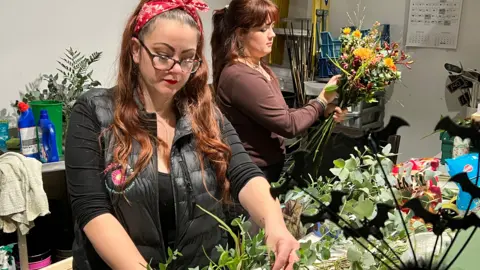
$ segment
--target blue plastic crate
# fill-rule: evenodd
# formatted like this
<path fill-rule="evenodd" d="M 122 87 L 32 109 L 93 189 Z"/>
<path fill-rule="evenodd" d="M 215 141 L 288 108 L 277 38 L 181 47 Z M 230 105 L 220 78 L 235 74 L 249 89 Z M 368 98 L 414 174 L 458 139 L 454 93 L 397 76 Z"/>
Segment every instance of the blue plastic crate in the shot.
<path fill-rule="evenodd" d="M 320 49 L 321 49 L 320 53 L 320 57 L 323 58 L 338 58 L 340 53 L 341 47 L 341 43 L 338 39 L 334 39 L 331 34 L 330 32 L 321 32 L 320 34 L 321 40 Z"/>
<path fill-rule="evenodd" d="M 330 78 L 335 75 L 340 74 L 341 71 L 332 63 L 330 59 L 326 58 L 319 58 L 318 60 L 318 64 L 317 68 L 318 70 L 317 77 L 320 78 Z"/>

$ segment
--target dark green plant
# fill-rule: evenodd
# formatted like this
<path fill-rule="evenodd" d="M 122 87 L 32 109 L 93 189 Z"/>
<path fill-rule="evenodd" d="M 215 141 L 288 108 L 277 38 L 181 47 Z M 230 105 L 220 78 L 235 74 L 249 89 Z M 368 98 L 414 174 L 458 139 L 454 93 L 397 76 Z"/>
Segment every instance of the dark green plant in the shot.
<path fill-rule="evenodd" d="M 25 91 L 20 91 L 20 100 L 27 103 L 32 101 L 41 100 L 51 100 L 58 101 L 63 103 L 63 126 L 64 134 L 66 134 L 66 127 L 74 104 L 77 98 L 84 92 L 90 89 L 101 85 L 100 82 L 92 78 L 93 71 L 90 68 L 92 64 L 100 60 L 103 52 L 95 52 L 87 56 L 76 50 L 68 48 L 62 57 L 57 62 L 60 67 L 56 70 L 60 73 L 52 74 L 41 74 L 32 82 L 25 86 Z M 46 88 L 41 89 L 42 83 L 46 82 Z M 11 106 L 17 107 L 16 103 Z"/>

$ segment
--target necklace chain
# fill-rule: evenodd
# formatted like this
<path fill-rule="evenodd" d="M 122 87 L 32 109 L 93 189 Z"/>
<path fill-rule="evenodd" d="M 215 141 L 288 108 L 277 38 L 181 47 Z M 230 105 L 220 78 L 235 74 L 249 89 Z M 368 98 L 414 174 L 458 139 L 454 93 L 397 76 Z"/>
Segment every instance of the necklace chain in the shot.
<path fill-rule="evenodd" d="M 251 62 L 246 60 L 247 59 L 242 59 L 241 63 L 242 62 L 248 66 L 262 74 L 265 77 L 269 80 L 271 79 L 269 74 L 264 71 L 261 65 L 261 62 L 260 62 L 257 64 L 255 64 Z"/>

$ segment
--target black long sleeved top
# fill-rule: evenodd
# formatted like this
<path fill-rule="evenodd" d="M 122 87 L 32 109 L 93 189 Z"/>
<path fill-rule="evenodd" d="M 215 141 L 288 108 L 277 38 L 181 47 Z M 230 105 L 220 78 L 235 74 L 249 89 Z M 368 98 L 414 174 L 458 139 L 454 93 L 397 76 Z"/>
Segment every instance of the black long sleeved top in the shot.
<path fill-rule="evenodd" d="M 104 155 L 99 143 L 99 137 L 101 130 L 101 125 L 93 109 L 84 101 L 79 100 L 75 105 L 71 114 L 66 147 L 65 161 L 68 185 L 68 190 L 70 194 L 73 215 L 81 229 L 90 221 L 94 218 L 105 213 L 112 213 L 113 209 L 102 177 L 105 166 Z M 233 128 L 227 130 L 223 130 L 222 134 L 226 142 L 230 144 L 232 155 L 227 172 L 227 177 L 231 183 L 232 190 L 241 190 L 251 178 L 258 176 L 263 176 L 261 170 L 254 164 L 241 143 L 237 138 L 237 134 Z M 166 185 L 160 185 L 160 191 L 164 197 L 166 191 L 172 191 L 172 187 L 167 185 L 166 181 L 162 181 Z M 161 209 L 168 215 L 175 215 L 173 209 Z M 161 202 L 166 206 L 173 207 L 173 203 Z M 176 219 L 164 218 L 162 220 L 174 220 Z M 168 229 L 172 229 L 170 224 Z"/>

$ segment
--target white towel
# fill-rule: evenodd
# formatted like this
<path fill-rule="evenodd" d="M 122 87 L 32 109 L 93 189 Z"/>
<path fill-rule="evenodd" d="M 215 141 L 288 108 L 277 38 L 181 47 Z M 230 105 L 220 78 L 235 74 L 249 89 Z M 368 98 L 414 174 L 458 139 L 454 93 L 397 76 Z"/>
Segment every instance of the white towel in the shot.
<path fill-rule="evenodd" d="M 20 154 L 11 152 L 8 152 L 0 156 L 0 231 L 3 227 L 3 232 L 10 233 L 19 229 L 24 236 L 34 225 L 34 220 L 39 216 L 43 216 L 50 213 L 46 194 L 43 188 L 42 173 L 42 163 L 35 159 L 26 157 Z"/>

